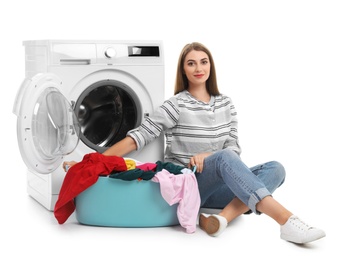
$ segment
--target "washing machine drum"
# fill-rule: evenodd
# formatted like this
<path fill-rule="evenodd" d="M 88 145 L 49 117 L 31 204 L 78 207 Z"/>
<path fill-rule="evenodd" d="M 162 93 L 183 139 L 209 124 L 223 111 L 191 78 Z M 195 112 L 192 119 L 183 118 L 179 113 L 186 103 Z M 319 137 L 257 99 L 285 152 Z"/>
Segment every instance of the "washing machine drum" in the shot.
<path fill-rule="evenodd" d="M 99 152 L 103 152 L 109 147 L 124 138 L 129 130 L 133 129 L 139 122 L 139 107 L 133 94 L 128 87 L 123 85 L 121 82 L 108 80 L 96 83 L 86 89 L 77 100 L 74 110 L 80 125 L 80 138 L 86 145 Z"/>

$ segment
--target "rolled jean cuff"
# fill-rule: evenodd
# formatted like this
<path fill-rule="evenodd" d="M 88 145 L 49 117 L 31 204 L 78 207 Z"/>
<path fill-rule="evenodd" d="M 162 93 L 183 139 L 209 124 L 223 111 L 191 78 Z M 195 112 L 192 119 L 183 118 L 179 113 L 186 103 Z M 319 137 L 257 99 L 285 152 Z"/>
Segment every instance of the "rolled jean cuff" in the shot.
<path fill-rule="evenodd" d="M 259 189 L 253 193 L 251 195 L 248 202 L 248 206 L 255 214 L 259 215 L 262 213 L 258 211 L 256 209 L 256 204 L 261 201 L 261 200 L 267 196 L 271 196 L 271 193 L 265 188 L 261 188 Z"/>

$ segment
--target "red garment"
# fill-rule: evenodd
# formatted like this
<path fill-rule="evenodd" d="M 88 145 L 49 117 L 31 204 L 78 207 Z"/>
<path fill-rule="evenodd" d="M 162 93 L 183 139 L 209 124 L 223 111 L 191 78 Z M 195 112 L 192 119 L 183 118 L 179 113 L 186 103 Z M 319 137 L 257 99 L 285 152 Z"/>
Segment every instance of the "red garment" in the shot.
<path fill-rule="evenodd" d="M 140 169 L 144 171 L 151 171 L 155 169 L 156 169 L 157 165 L 156 163 L 141 163 L 143 164 L 136 165 L 136 168 Z"/>
<path fill-rule="evenodd" d="M 82 161 L 76 164 L 69 169 L 64 179 L 59 195 L 58 199 L 55 205 L 54 211 L 54 215 L 57 220 L 59 224 L 63 224 L 74 211 L 75 207 L 74 198 L 83 191 L 95 183 L 96 183 L 100 175 L 109 175 L 113 171 L 126 171 L 127 169 L 126 163 L 122 157 L 112 156 L 106 156 L 99 153 L 89 153 L 84 156 Z"/>

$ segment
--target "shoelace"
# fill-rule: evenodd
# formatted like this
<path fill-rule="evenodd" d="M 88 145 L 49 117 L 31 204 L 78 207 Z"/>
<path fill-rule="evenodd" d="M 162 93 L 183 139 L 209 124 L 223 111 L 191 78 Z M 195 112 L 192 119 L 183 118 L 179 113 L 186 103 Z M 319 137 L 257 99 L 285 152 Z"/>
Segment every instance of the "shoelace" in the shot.
<path fill-rule="evenodd" d="M 297 227 L 302 230 L 309 230 L 313 228 L 313 227 L 310 226 L 297 217 L 293 217 L 292 219 L 291 217 L 291 223 Z"/>

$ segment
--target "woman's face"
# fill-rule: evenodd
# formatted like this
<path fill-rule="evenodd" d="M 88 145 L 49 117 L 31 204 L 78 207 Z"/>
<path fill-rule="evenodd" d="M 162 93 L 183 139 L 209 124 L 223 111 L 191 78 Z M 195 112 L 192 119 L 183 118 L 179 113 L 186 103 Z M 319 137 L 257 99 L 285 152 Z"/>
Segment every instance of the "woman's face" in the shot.
<path fill-rule="evenodd" d="M 189 82 L 189 87 L 194 86 L 198 86 L 202 85 L 206 86 L 206 82 L 209 77 L 211 67 L 208 55 L 205 52 L 201 51 L 191 50 L 186 56 L 184 62 L 184 71 L 187 78 Z"/>

